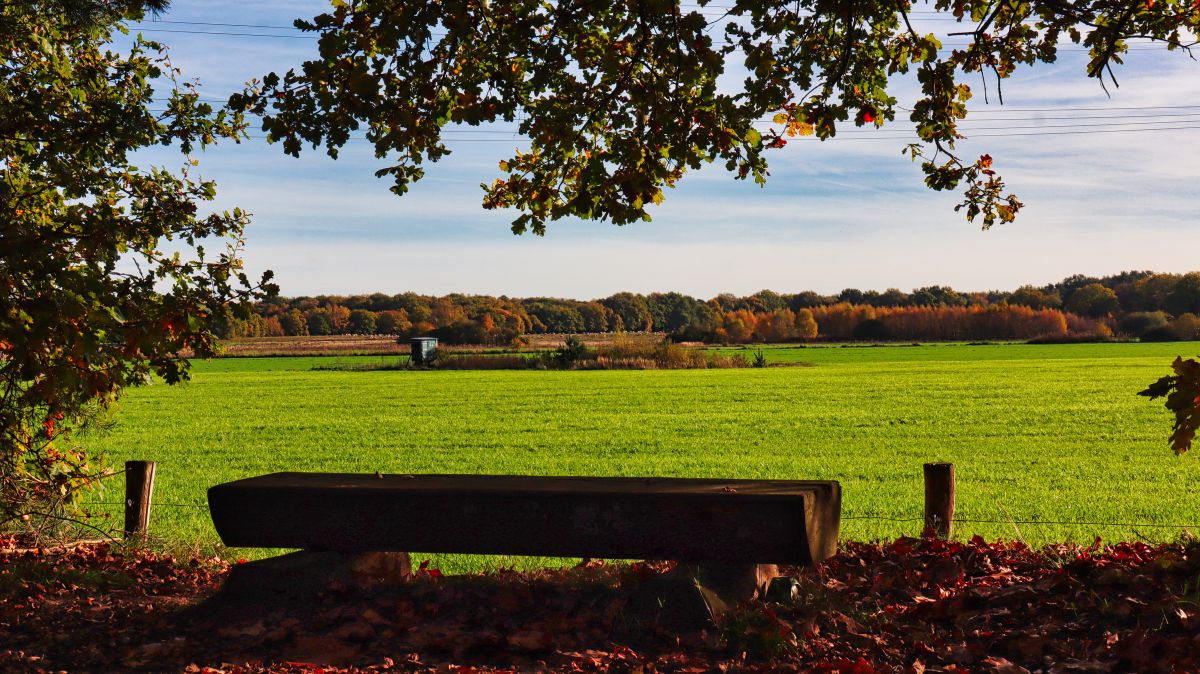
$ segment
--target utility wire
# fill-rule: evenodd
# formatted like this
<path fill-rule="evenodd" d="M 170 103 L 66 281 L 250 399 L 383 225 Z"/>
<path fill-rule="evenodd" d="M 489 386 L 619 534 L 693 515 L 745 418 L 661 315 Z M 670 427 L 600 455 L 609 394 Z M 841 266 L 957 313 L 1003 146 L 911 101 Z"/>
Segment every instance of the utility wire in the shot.
<path fill-rule="evenodd" d="M 191 504 L 169 503 L 164 503 L 153 501 L 151 507 L 173 507 L 196 508 L 209 509 L 208 504 Z M 86 502 L 79 504 L 85 507 L 96 506 L 125 506 L 124 502 Z"/>
<path fill-rule="evenodd" d="M 1072 526 L 1106 526 L 1131 528 L 1140 527 L 1184 529 L 1200 529 L 1200 524 L 1190 523 L 1156 523 L 1134 522 L 1111 522 L 1031 519 L 1022 520 L 1014 519 L 984 519 L 955 517 L 953 522 L 958 523 L 1024 524 L 1067 525 Z M 872 520 L 902 522 L 917 522 L 924 521 L 924 517 L 893 517 L 878 515 L 842 515 L 841 520 Z"/>
<path fill-rule="evenodd" d="M 967 139 L 978 138 L 993 138 L 1035 136 L 1070 135 L 1112 133 L 1135 133 L 1200 129 L 1199 125 L 1145 128 L 1119 129 L 1093 129 L 1058 131 L 1002 133 L 992 133 L 976 134 L 967 129 L 961 130 L 966 134 L 970 134 Z M 875 131 L 844 131 L 826 141 L 873 140 L 880 141 L 915 140 L 913 135 L 899 135 L 877 136 Z M 509 138 L 460 138 L 443 135 L 440 140 L 447 143 L 483 143 L 487 142 L 516 143 L 528 142 L 532 139 L 523 137 Z M 811 136 L 799 136 L 785 140 L 810 142 L 821 140 Z M 246 138 L 259 140 L 268 139 L 265 135 L 251 135 Z M 350 136 L 349 140 L 369 140 L 364 136 Z M 1015 130 L 1034 127 L 1008 127 Z M 991 127 L 999 130 L 1006 127 Z M 849 133 L 856 133 L 859 135 L 845 135 Z"/>
<path fill-rule="evenodd" d="M 1054 124 L 1023 126 L 972 126 L 968 125 L 960 126 L 960 131 L 967 133 L 977 130 L 1024 130 L 1066 128 L 1077 128 L 1123 126 L 1134 126 L 1164 124 L 1179 124 L 1196 122 L 1197 115 L 1191 115 L 1189 119 L 1179 119 L 1175 120 L 1159 119 L 1138 122 L 1134 121 L 1128 122 L 1103 122 L 1096 124 Z M 851 129 L 841 133 L 875 133 L 876 130 Z M 884 128 L 877 131 L 897 130 Z M 1004 120 L 986 120 L 987 122 Z M 755 123 L 774 123 L 773 122 L 760 122 Z M 1019 120 L 1023 121 L 1033 121 L 1031 120 Z"/>
<path fill-rule="evenodd" d="M 969 110 L 970 115 L 981 114 L 1002 114 L 1012 112 L 1054 112 L 1123 111 L 1176 110 L 1189 109 L 1200 109 L 1200 105 L 1133 106 L 1074 107 L 1016 108 L 1010 108 L 1005 105 L 1000 105 L 995 109 L 975 109 Z M 224 98 L 198 98 L 197 102 L 218 103 L 226 103 L 229 97 Z M 150 100 L 159 101 L 169 101 L 171 97 L 155 97 Z M 901 106 L 895 106 L 900 110 L 912 113 L 912 109 Z M 1095 119 L 1103 117 L 1089 116 L 1078 119 Z M 1015 117 L 1012 121 L 1025 121 Z M 1144 115 L 1146 117 L 1159 116 L 1161 115 Z M 1176 115 L 1164 114 L 1160 116 L 1174 116 Z M 1042 119 L 1056 119 L 1049 117 L 1045 117 Z M 773 121 L 766 119 L 760 120 L 761 121 Z"/>
<path fill-rule="evenodd" d="M 275 29 L 299 31 L 300 29 L 294 26 L 273 25 L 267 24 L 251 24 L 231 23 L 175 20 L 152 19 L 142 23 L 157 23 L 177 25 L 185 25 L 206 26 L 229 27 L 265 29 Z"/>
<path fill-rule="evenodd" d="M 133 29 L 143 32 L 155 32 L 185 34 L 284 39 L 301 40 L 315 40 L 320 38 L 315 35 L 289 35 L 262 33 L 254 33 L 231 31 L 216 31 L 137 27 Z M 1059 43 L 1063 45 L 1056 51 L 1065 52 L 1090 52 L 1091 49 L 1070 47 L 1073 43 Z M 951 44 L 945 44 L 937 51 L 950 51 L 955 48 L 963 48 L 971 46 L 971 43 L 955 43 Z M 1127 51 L 1166 51 L 1166 45 L 1159 47 L 1128 47 Z M 446 37 L 446 33 L 432 33 L 431 37 L 437 38 Z M 774 44 L 785 44 L 784 40 L 770 40 Z M 1185 48 L 1192 45 L 1178 45 Z"/>
<path fill-rule="evenodd" d="M 1065 116 L 987 118 L 978 120 L 967 119 L 963 123 L 969 126 L 963 128 L 1009 128 L 1007 127 L 971 127 L 970 125 L 977 122 L 989 123 L 998 122 L 1040 122 L 1044 120 L 1069 120 L 1079 122 L 1086 122 L 1096 120 L 1151 120 L 1147 121 L 1121 121 L 1101 122 L 1101 126 L 1111 125 L 1169 123 L 1187 122 L 1200 116 L 1200 112 L 1140 115 L 1113 115 Z M 508 132 L 517 133 L 518 129 L 476 129 L 455 129 L 459 133 L 487 133 Z M 771 118 L 761 118 L 752 121 L 756 123 L 777 123 Z M 1054 125 L 1035 124 L 1031 127 L 1012 127 L 1015 128 L 1053 128 Z M 147 112 L 156 113 L 167 113 L 168 109 L 150 108 Z M 1065 125 L 1066 126 L 1090 126 L 1085 124 Z"/>
<path fill-rule="evenodd" d="M 1067 526 L 1103 526 L 1133 528 L 1142 527 L 1184 529 L 1200 529 L 1200 524 L 1192 523 L 1111 522 L 1064 520 L 972 518 L 954 517 L 954 523 L 1024 524 Z M 876 514 L 867 514 L 863 515 L 842 515 L 841 520 L 870 520 L 900 522 L 917 522 L 924 521 L 924 517 L 894 517 Z M 209 509 L 210 505 L 153 502 L 152 507 L 175 507 Z M 124 502 L 85 502 L 82 506 L 124 506 Z"/>
<path fill-rule="evenodd" d="M 969 110 L 970 114 L 985 113 L 1022 112 L 1049 112 L 1072 111 L 1108 111 L 1131 110 L 1174 109 L 1198 109 L 1200 105 L 1158 106 L 1138 106 L 1116 107 L 1112 106 L 1100 107 L 1062 107 L 1040 108 L 1009 108 L 1001 104 L 999 109 L 991 110 L 987 109 Z M 913 110 L 898 105 L 896 108 L 909 112 Z"/>
<path fill-rule="evenodd" d="M 149 28 L 139 28 L 135 29 L 141 32 L 154 32 L 190 34 L 266 38 L 288 39 L 299 40 L 314 40 L 318 37 L 309 35 L 288 35 L 223 31 L 210 31 L 179 29 Z"/>

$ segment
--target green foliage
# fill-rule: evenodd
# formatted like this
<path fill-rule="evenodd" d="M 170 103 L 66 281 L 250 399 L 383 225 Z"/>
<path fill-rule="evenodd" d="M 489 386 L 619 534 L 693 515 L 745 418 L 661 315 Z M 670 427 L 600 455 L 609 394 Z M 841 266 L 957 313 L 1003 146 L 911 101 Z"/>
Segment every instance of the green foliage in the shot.
<path fill-rule="evenodd" d="M 886 324 L 881 320 L 872 318 L 863 320 L 854 326 L 853 337 L 856 341 L 881 341 L 891 339 L 891 334 Z"/>
<path fill-rule="evenodd" d="M 0 5 L 0 262 L 0 525 L 54 520 L 100 469 L 94 458 L 72 441 L 71 430 L 95 420 L 125 388 L 146 382 L 152 374 L 171 384 L 188 378 L 189 363 L 180 353 L 209 356 L 218 348 L 211 328 L 225 320 L 227 310 L 248 318 L 255 287 L 243 272 L 239 254 L 247 215 L 239 210 L 203 215 L 199 205 L 215 198 L 215 184 L 192 177 L 190 153 L 222 137 L 237 138 L 245 126 L 241 115 L 214 111 L 199 100 L 193 84 L 181 81 L 160 46 L 137 38 L 126 56 L 109 51 L 107 40 L 122 20 L 142 17 L 142 2 L 75 2 L 57 3 L 16 2 Z M 177 145 L 183 153 L 180 171 L 133 166 L 133 153 L 153 145 Z M 156 81 L 168 83 L 165 100 L 153 104 Z M 225 248 L 213 256 L 205 250 L 214 243 Z M 268 288 L 266 275 L 257 289 Z"/>
<path fill-rule="evenodd" d="M 332 322 L 328 311 L 323 309 L 318 309 L 311 312 L 307 315 L 306 322 L 307 334 L 317 336 L 323 336 L 332 334 L 333 330 Z"/>
<path fill-rule="evenodd" d="M 1068 311 L 1084 316 L 1095 318 L 1106 316 L 1117 311 L 1120 306 L 1118 297 L 1113 290 L 1099 283 L 1091 283 L 1076 290 L 1069 297 L 1065 306 Z"/>
<path fill-rule="evenodd" d="M 1134 312 L 1124 315 L 1118 322 L 1121 332 L 1134 337 L 1140 337 L 1153 330 L 1167 328 L 1169 321 L 1167 315 L 1162 311 L 1154 312 Z"/>
<path fill-rule="evenodd" d="M 767 359 L 765 354 L 762 349 L 757 349 L 754 354 L 752 362 L 752 366 L 756 368 L 763 368 L 767 366 Z"/>
<path fill-rule="evenodd" d="M 360 309 L 351 311 L 347 326 L 347 330 L 352 334 L 368 335 L 375 334 L 377 327 L 377 320 L 376 315 L 372 312 Z"/>
<path fill-rule="evenodd" d="M 906 306 L 966 306 L 968 302 L 967 298 L 950 288 L 941 286 L 929 286 L 914 290 L 905 301 Z"/>
<path fill-rule="evenodd" d="M 1007 297 L 1007 302 L 1012 305 L 1026 306 L 1035 309 L 1052 309 L 1061 307 L 1062 303 L 1061 298 L 1056 292 L 1049 292 L 1032 286 L 1026 285 L 1019 288 Z"/>
<path fill-rule="evenodd" d="M 598 301 L 609 309 L 620 319 L 623 330 L 631 331 L 650 331 L 653 327 L 653 317 L 645 297 L 639 294 L 623 292 Z"/>
<path fill-rule="evenodd" d="M 1166 298 L 1167 307 L 1173 314 L 1196 313 L 1200 312 L 1200 272 L 1191 272 L 1181 277 L 1173 286 Z"/>
<path fill-rule="evenodd" d="M 780 619 L 774 608 L 759 601 L 735 607 L 721 616 L 718 626 L 720 636 L 726 648 L 733 653 L 744 653 L 758 660 L 780 657 L 789 651 L 794 651 L 798 645 L 798 640 L 790 624 Z"/>
<path fill-rule="evenodd" d="M 590 349 L 578 338 L 573 335 L 568 335 L 563 344 L 553 352 L 553 361 L 562 367 L 569 367 L 586 359 L 595 357 L 594 352 Z"/>
<path fill-rule="evenodd" d="M 424 164 L 448 155 L 440 133 L 449 124 L 515 123 L 532 146 L 498 165 L 503 176 L 484 187 L 483 207 L 517 209 L 512 231 L 544 233 L 547 222 L 573 216 L 622 224 L 650 219 L 649 209 L 689 171 L 716 162 L 738 178 L 764 183 L 768 174 L 765 155 L 797 136 L 834 137 L 845 125 L 880 127 L 895 119 L 899 105 L 890 91 L 916 85 L 920 93 L 907 118 L 916 125 L 916 141 L 902 150 L 921 164 L 927 186 L 936 190 L 961 190 L 967 219 L 982 218 L 984 227 L 1013 220 L 1022 205 L 994 170 L 992 157 L 960 158 L 954 151 L 977 78 L 996 88 L 1020 67 L 1056 61 L 1063 40 L 1090 48 L 1086 75 L 1101 79 L 1125 53 L 1131 36 L 1155 39 L 1177 49 L 1200 25 L 1200 8 L 1187 0 L 1134 3 L 1100 0 L 995 3 L 988 0 L 936 1 L 932 7 L 961 24 L 970 45 L 947 50 L 933 34 L 917 35 L 908 20 L 908 5 L 884 0 L 817 2 L 739 2 L 721 10 L 728 20 L 718 28 L 703 10 L 661 0 L 633 3 L 510 0 L 427 3 L 359 0 L 333 3 L 333 10 L 296 25 L 320 35 L 320 56 L 281 76 L 273 73 L 231 102 L 236 108 L 264 115 L 263 130 L 289 154 L 298 155 L 306 143 L 335 157 L 354 132 L 363 128 L 378 157 L 397 158 L 376 175 L 393 178 L 392 192 L 403 194 L 424 175 Z M 743 82 L 721 81 L 731 61 L 747 69 Z M 771 129 L 754 126 L 763 117 L 775 120 Z"/>
<path fill-rule="evenodd" d="M 1200 423 L 1200 361 L 1177 357 L 1171 366 L 1176 374 L 1163 377 L 1139 393 L 1152 399 L 1165 398 L 1164 404 L 1175 416 L 1170 443 L 1176 454 L 1183 454 L 1190 449 Z"/>
<path fill-rule="evenodd" d="M 480 324 L 464 318 L 445 326 L 441 326 L 430 332 L 430 335 L 439 338 L 439 343 L 452 344 L 482 344 L 489 343 L 489 336 Z"/>
<path fill-rule="evenodd" d="M 847 289 L 834 298 L 809 291 L 785 295 L 765 289 L 748 296 L 721 294 L 706 300 L 678 293 L 653 293 L 646 295 L 624 292 L 593 300 L 539 297 L 521 298 L 452 294 L 440 298 L 413 293 L 274 298 L 256 308 L 264 322 L 229 320 L 231 338 L 267 334 L 303 335 L 308 332 L 307 318 L 319 313 L 320 334 L 356 332 L 374 317 L 378 334 L 415 335 L 435 334 L 450 343 L 509 345 L 519 334 L 640 331 L 666 332 L 679 341 L 778 342 L 817 338 L 852 339 L 855 324 L 871 318 L 895 323 L 892 309 L 928 307 L 939 315 L 924 317 L 925 330 L 914 333 L 911 326 L 891 337 L 909 339 L 1020 339 L 1065 330 L 1091 332 L 1094 326 L 1066 315 L 1063 330 L 1032 326 L 1022 331 L 1000 325 L 999 316 L 1008 315 L 1013 323 L 1058 313 L 1063 295 L 1070 297 L 1089 284 L 1097 284 L 1116 295 L 1123 312 L 1164 311 L 1169 293 L 1186 282 L 1188 276 L 1131 271 L 1099 278 L 1076 275 L 1046 287 L 1022 286 L 1013 292 L 963 292 L 944 286 L 930 286 L 907 293 L 893 287 L 884 291 Z M 886 310 L 858 317 L 842 330 L 815 319 L 840 302 Z M 964 306 L 976 312 L 987 309 L 969 330 L 945 328 L 968 314 L 940 311 Z M 1125 321 L 1123 313 L 1115 314 L 1125 336 L 1140 336 L 1139 319 Z M 1191 335 L 1189 320 L 1184 318 L 1179 335 Z M 1114 309 L 1107 290 L 1097 290 L 1107 298 L 1103 309 Z M 1085 307 L 1089 289 L 1074 301 Z M 345 319 L 333 321 L 334 313 Z"/>

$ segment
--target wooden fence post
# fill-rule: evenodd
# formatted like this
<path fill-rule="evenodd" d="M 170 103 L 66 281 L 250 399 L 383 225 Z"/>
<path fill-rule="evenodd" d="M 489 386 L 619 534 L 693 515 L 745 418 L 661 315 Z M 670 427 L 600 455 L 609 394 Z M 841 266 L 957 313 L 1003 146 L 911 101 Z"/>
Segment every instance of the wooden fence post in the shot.
<path fill-rule="evenodd" d="M 924 527 L 935 531 L 938 537 L 948 538 L 952 532 L 955 509 L 955 471 L 953 463 L 925 463 L 924 468 L 924 482 L 925 506 Z"/>
<path fill-rule="evenodd" d="M 145 537 L 147 531 L 155 473 L 156 463 L 152 461 L 127 461 L 125 465 L 126 475 L 126 494 L 125 505 L 124 538 L 130 540 L 136 537 Z"/>

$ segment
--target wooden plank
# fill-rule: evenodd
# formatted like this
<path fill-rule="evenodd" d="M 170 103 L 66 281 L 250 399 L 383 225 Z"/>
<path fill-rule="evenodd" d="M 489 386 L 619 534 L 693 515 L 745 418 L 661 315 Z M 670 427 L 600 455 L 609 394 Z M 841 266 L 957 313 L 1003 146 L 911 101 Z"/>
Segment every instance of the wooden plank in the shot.
<path fill-rule="evenodd" d="M 837 482 L 647 478 L 549 477 L 486 475 L 368 475 L 312 473 L 277 473 L 215 486 L 209 490 L 210 509 L 217 531 L 227 546 L 527 555 L 763 563 L 810 564 L 835 554 L 840 522 L 840 487 Z"/>
<path fill-rule="evenodd" d="M 124 526 L 124 538 L 128 540 L 146 535 L 150 511 L 156 466 L 154 461 L 127 461 L 125 465 L 126 483 L 126 492 Z"/>
<path fill-rule="evenodd" d="M 926 529 L 932 529 L 938 537 L 945 538 L 951 537 L 955 510 L 956 491 L 954 463 L 925 463 L 924 468 L 925 508 L 924 525 Z"/>

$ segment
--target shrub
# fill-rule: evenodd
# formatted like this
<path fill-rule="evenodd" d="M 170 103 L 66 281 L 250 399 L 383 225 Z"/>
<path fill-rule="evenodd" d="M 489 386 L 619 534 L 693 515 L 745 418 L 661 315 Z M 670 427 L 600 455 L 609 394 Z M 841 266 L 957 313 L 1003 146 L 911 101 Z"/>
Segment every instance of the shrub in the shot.
<path fill-rule="evenodd" d="M 1103 335 L 1101 331 L 1094 329 L 1089 332 L 1070 332 L 1063 334 L 1053 333 L 1036 337 L 1028 340 L 1027 344 L 1062 344 L 1093 343 L 1111 341 L 1111 330 L 1108 336 Z"/>
<path fill-rule="evenodd" d="M 538 359 L 517 355 L 455 354 L 442 356 L 436 363 L 437 369 L 454 370 L 513 370 L 530 369 L 538 366 Z"/>
<path fill-rule="evenodd" d="M 1185 313 L 1178 316 L 1171 322 L 1171 327 L 1181 340 L 1200 340 L 1200 318 L 1191 313 Z"/>
<path fill-rule="evenodd" d="M 440 343 L 459 345 L 464 344 L 483 344 L 488 342 L 488 335 L 479 322 L 466 319 L 461 319 L 450 324 L 439 327 L 431 331 L 431 336 L 437 337 Z"/>
<path fill-rule="evenodd" d="M 1168 323 L 1168 315 L 1161 311 L 1135 312 L 1127 314 L 1120 319 L 1118 325 L 1121 332 L 1132 337 L 1142 337 L 1147 331 L 1166 327 Z"/>
<path fill-rule="evenodd" d="M 595 366 L 607 369 L 681 369 L 736 368 L 749 366 L 747 360 L 740 355 L 728 356 L 707 353 L 702 350 L 681 346 L 666 339 L 656 344 L 643 342 L 639 343 L 619 335 L 609 344 L 598 347 Z"/>
<path fill-rule="evenodd" d="M 1171 326 L 1161 326 L 1149 330 L 1142 334 L 1140 338 L 1142 342 L 1161 342 L 1180 341 L 1180 337 Z"/>
<path fill-rule="evenodd" d="M 853 331 L 853 339 L 863 341 L 883 341 L 891 338 L 891 333 L 887 326 L 883 321 L 876 318 L 872 318 L 861 321 L 857 324 Z"/>
<path fill-rule="evenodd" d="M 595 360 L 595 354 L 577 337 L 573 335 L 568 335 L 562 345 L 552 353 L 552 358 L 555 363 L 564 368 L 568 368 L 575 364 L 585 360 Z"/>

